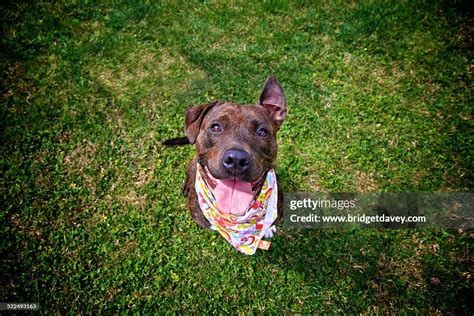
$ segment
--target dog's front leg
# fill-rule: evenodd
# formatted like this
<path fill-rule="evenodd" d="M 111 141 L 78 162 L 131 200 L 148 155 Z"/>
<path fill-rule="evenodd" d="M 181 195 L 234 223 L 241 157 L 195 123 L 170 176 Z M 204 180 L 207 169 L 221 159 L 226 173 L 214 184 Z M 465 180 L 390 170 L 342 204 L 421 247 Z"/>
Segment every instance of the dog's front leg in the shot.
<path fill-rule="evenodd" d="M 197 194 L 194 188 L 196 176 L 196 168 L 197 158 L 194 158 L 189 162 L 186 175 L 186 179 L 182 190 L 183 194 L 188 198 L 188 208 L 194 221 L 200 226 L 204 228 L 209 228 L 210 224 L 203 214 L 199 206 Z"/>
<path fill-rule="evenodd" d="M 181 190 L 182 194 L 186 197 L 188 197 L 191 190 L 192 188 L 193 190 L 196 174 L 196 158 L 193 158 L 188 164 L 187 168 L 186 177 L 183 185 Z"/>

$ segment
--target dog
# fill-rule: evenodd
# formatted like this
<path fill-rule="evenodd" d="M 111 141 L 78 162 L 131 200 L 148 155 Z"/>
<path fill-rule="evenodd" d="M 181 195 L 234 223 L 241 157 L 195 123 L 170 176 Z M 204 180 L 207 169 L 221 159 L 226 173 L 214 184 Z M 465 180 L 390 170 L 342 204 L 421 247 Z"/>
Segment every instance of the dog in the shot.
<path fill-rule="evenodd" d="M 164 145 L 173 145 L 194 144 L 196 149 L 196 155 L 188 164 L 185 182 L 182 191 L 188 199 L 188 208 L 194 221 L 200 226 L 206 228 L 212 228 L 209 218 L 202 211 L 207 209 L 209 205 L 202 205 L 202 195 L 206 195 L 208 191 L 212 192 L 213 204 L 223 213 L 238 216 L 245 215 L 253 201 L 259 199 L 258 195 L 274 166 L 274 162 L 277 155 L 277 146 L 276 135 L 287 115 L 286 101 L 284 91 L 278 80 L 270 75 L 266 80 L 257 105 L 244 105 L 219 101 L 190 107 L 185 113 L 185 131 L 186 137 L 177 138 L 165 141 Z M 275 224 L 283 217 L 283 195 L 282 190 L 279 185 L 275 193 L 276 213 L 276 219 L 273 223 L 265 232 L 265 237 L 273 237 L 276 231 Z M 201 189 L 195 184 L 200 181 L 206 186 L 205 192 L 196 192 Z"/>

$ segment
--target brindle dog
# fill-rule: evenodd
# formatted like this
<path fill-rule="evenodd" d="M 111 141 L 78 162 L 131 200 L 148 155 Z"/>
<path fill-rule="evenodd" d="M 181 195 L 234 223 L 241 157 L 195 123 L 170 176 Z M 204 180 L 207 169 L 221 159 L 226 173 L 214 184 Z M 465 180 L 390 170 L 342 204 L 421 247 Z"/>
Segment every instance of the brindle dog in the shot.
<path fill-rule="evenodd" d="M 209 227 L 210 223 L 204 216 L 199 206 L 195 189 L 196 165 L 198 161 L 211 178 L 218 181 L 230 180 L 244 183 L 256 183 L 272 167 L 277 154 L 276 134 L 285 119 L 287 114 L 285 97 L 283 89 L 276 78 L 269 76 L 266 81 L 257 105 L 242 105 L 226 102 L 216 102 L 191 107 L 186 111 L 185 123 L 186 138 L 178 138 L 163 142 L 167 145 L 185 144 L 186 143 L 195 144 L 197 154 L 188 164 L 186 180 L 183 189 L 184 195 L 188 197 L 188 207 L 195 222 L 202 227 Z M 283 194 L 280 186 L 278 186 L 278 220 L 283 216 Z M 270 237 L 276 231 L 273 225 Z"/>

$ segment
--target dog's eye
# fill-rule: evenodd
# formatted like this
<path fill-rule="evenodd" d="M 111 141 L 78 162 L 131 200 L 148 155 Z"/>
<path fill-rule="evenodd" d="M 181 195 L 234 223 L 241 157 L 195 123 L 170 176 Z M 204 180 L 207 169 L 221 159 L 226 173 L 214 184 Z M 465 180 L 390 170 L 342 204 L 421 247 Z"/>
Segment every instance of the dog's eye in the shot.
<path fill-rule="evenodd" d="M 216 123 L 214 123 L 210 126 L 210 130 L 215 133 L 217 133 L 222 132 L 222 128 L 220 124 Z"/>
<path fill-rule="evenodd" d="M 260 128 L 258 128 L 257 131 L 257 135 L 263 137 L 267 137 L 269 133 L 267 129 L 262 127 Z"/>

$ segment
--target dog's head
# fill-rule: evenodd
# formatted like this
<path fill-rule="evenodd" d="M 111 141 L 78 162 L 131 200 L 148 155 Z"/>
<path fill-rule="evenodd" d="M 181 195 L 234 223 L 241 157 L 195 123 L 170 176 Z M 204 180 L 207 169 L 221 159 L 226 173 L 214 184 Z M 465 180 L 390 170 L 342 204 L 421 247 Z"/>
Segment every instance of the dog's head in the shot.
<path fill-rule="evenodd" d="M 226 187 L 231 186 L 236 190 L 245 191 L 243 187 L 260 179 L 265 172 L 271 167 L 276 157 L 277 151 L 276 134 L 287 115 L 284 91 L 276 78 L 268 76 L 257 105 L 241 105 L 230 103 L 219 102 L 191 107 L 186 113 L 186 135 L 190 143 L 195 144 L 199 161 L 208 175 L 219 184 L 225 184 Z"/>
<path fill-rule="evenodd" d="M 186 135 L 191 144 L 195 144 L 200 163 L 207 168 L 211 175 L 217 179 L 234 179 L 247 182 L 254 182 L 270 167 L 275 159 L 277 151 L 276 134 L 286 116 L 286 103 L 283 89 L 275 77 L 268 77 L 259 99 L 259 105 L 242 105 L 231 103 L 216 102 L 204 105 L 192 106 L 186 113 Z"/>

